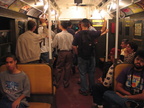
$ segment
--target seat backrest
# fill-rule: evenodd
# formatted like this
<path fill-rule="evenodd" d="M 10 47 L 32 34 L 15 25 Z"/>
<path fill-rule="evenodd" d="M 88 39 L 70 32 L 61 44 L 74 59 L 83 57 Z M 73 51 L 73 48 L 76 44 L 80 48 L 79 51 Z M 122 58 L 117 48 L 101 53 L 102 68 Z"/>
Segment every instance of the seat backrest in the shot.
<path fill-rule="evenodd" d="M 116 79 L 121 72 L 125 69 L 130 66 L 134 66 L 131 64 L 120 64 L 116 66 L 114 72 L 114 90 L 116 90 L 116 86 L 117 82 Z"/>
<path fill-rule="evenodd" d="M 50 66 L 49 66 L 45 64 L 18 64 L 17 67 L 18 65 L 18 69 L 25 72 L 29 78 L 31 87 L 31 94 L 53 94 L 52 76 L 52 72 Z M 0 71 L 2 71 L 6 70 L 6 66 L 4 65 L 3 64 L 0 68 Z"/>

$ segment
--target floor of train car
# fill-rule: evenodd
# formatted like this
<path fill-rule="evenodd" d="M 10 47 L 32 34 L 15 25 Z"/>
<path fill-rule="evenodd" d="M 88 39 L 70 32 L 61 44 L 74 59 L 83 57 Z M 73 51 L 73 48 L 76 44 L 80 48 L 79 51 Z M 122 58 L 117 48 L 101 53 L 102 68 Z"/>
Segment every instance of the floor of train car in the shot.
<path fill-rule="evenodd" d="M 77 84 L 79 77 L 79 73 L 77 72 L 71 76 L 70 82 L 70 86 L 68 88 L 64 88 L 62 84 L 61 84 L 57 90 L 56 95 L 56 100 L 57 108 L 91 108 L 92 106 L 92 96 L 90 95 L 86 96 L 80 95 L 78 89 L 79 91 L 80 86 L 81 85 Z M 102 73 L 101 69 L 97 68 L 96 67 L 95 75 L 95 79 L 97 83 L 97 79 L 102 75 Z"/>

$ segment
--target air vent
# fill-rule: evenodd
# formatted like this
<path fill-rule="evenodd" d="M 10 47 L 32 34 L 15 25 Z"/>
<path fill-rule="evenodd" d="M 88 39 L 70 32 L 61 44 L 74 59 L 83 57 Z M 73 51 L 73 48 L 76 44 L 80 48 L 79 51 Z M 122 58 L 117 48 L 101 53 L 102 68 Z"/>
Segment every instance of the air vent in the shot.
<path fill-rule="evenodd" d="M 79 4 L 82 3 L 82 0 L 74 0 L 74 4 L 75 3 Z"/>
<path fill-rule="evenodd" d="M 104 4 L 102 2 L 97 5 L 100 7 Z"/>

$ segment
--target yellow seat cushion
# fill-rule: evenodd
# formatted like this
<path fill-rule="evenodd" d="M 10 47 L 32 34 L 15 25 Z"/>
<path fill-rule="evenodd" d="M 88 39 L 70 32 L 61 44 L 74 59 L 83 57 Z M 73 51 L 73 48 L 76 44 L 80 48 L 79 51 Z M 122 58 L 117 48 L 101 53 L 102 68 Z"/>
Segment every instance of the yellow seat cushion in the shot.
<path fill-rule="evenodd" d="M 53 93 L 52 90 L 53 92 L 52 88 L 53 90 L 52 86 L 53 88 L 52 81 L 52 74 L 51 69 L 48 65 L 44 64 L 21 64 L 17 65 L 19 70 L 24 71 L 28 76 L 30 81 L 31 87 L 31 93 L 34 94 L 51 94 Z"/>
<path fill-rule="evenodd" d="M 45 103 L 33 102 L 29 102 L 30 106 L 29 108 L 51 108 L 51 104 Z"/>

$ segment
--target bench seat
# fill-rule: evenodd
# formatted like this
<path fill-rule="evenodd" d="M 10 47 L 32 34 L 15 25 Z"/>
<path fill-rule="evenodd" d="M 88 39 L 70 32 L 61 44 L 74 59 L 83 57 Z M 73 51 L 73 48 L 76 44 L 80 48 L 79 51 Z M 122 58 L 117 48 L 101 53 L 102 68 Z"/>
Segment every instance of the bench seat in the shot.
<path fill-rule="evenodd" d="M 29 108 L 51 108 L 51 104 L 46 103 L 34 102 L 29 102 L 30 106 Z"/>

